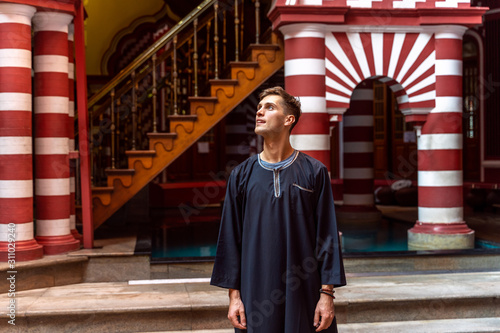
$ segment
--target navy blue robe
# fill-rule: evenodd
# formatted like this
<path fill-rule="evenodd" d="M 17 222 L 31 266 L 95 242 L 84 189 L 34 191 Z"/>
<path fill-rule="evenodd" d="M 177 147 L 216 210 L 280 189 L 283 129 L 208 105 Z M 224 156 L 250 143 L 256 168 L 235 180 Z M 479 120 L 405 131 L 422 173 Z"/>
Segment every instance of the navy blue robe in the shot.
<path fill-rule="evenodd" d="M 257 155 L 249 158 L 233 170 L 228 180 L 215 261 L 211 284 L 220 287 L 240 290 L 245 309 L 248 333 L 300 333 L 315 332 L 313 325 L 315 308 L 320 296 L 319 291 L 322 284 L 330 284 L 338 287 L 346 284 L 336 222 L 330 179 L 326 167 L 318 161 L 303 153 L 296 152 L 293 160 L 276 171 L 264 167 Z M 324 332 L 337 332 L 335 323 Z"/>

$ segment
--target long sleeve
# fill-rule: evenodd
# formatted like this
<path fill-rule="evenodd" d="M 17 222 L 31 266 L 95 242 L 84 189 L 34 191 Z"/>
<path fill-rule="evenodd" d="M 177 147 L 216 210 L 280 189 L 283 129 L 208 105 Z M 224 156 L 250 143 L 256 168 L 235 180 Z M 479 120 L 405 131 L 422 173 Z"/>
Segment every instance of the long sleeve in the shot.
<path fill-rule="evenodd" d="M 232 171 L 228 180 L 225 199 L 222 214 L 215 260 L 214 267 L 211 279 L 211 284 L 219 287 L 235 289 L 240 289 L 241 265 L 241 253 L 243 200 L 240 194 L 237 173 L 236 169 Z"/>
<path fill-rule="evenodd" d="M 320 275 L 322 284 L 331 284 L 337 287 L 345 285 L 346 282 L 338 231 L 337 226 L 335 212 L 333 196 L 330 179 L 326 167 L 322 167 L 317 176 L 317 186 L 320 190 L 318 193 L 315 219 L 317 224 L 316 253 L 318 260 Z"/>

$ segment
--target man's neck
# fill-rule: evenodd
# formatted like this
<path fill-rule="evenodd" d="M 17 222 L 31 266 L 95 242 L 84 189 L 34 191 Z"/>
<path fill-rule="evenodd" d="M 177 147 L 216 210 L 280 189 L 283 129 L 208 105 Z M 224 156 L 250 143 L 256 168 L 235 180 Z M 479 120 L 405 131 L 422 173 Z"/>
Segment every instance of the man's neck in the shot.
<path fill-rule="evenodd" d="M 263 150 L 260 156 L 264 161 L 271 163 L 277 163 L 282 161 L 291 156 L 294 150 L 289 141 L 289 137 L 288 135 L 281 138 L 274 140 L 264 138 L 264 145 Z"/>

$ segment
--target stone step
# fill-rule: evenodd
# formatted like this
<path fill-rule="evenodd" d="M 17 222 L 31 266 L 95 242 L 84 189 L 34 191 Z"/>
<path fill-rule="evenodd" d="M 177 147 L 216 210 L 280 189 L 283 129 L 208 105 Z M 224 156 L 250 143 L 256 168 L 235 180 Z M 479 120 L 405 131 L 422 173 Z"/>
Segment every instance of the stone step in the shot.
<path fill-rule="evenodd" d="M 75 331 L 82 332 L 132 332 L 231 329 L 227 314 L 228 299 L 226 290 L 210 286 L 207 282 L 179 280 L 170 281 L 145 281 L 86 283 L 64 286 L 59 286 L 16 292 L 16 327 L 8 324 L 8 307 L 0 308 L 0 331 L 23 332 L 34 330 L 41 332 Z M 420 325 L 428 320 L 439 326 L 442 320 L 469 318 L 472 325 L 482 322 L 490 326 L 499 323 L 491 318 L 500 318 L 500 272 L 454 273 L 444 274 L 431 274 L 376 276 L 348 276 L 348 286 L 337 289 L 336 310 L 337 322 L 347 328 L 341 332 L 411 332 L 405 329 L 410 324 Z M 0 304 L 8 304 L 12 298 L 5 294 L 0 294 Z M 374 331 L 375 327 L 390 327 L 386 330 Z M 398 331 L 397 325 L 403 325 L 404 330 Z M 424 332 L 438 332 L 425 329 Z"/>
<path fill-rule="evenodd" d="M 439 320 L 417 321 L 401 321 L 397 322 L 350 324 L 339 324 L 338 327 L 339 332 L 346 333 L 423 333 L 488 333 L 500 331 L 500 318 L 467 318 L 465 319 L 449 319 Z M 211 330 L 165 331 L 161 333 L 183 333 L 187 332 L 196 333 L 234 333 L 234 329 L 215 329 Z"/>
<path fill-rule="evenodd" d="M 423 333 L 475 333 L 500 332 L 500 318 L 461 318 L 459 319 L 426 320 L 422 321 L 401 321 L 397 322 L 369 323 L 341 324 L 338 327 L 339 331 L 343 333 Z"/>

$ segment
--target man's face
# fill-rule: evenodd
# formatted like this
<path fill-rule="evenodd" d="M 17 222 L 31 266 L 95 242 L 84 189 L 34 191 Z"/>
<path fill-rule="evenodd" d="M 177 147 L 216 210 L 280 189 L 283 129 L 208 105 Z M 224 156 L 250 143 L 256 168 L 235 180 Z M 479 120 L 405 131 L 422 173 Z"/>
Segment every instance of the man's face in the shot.
<path fill-rule="evenodd" d="M 257 106 L 256 121 L 255 133 L 262 136 L 273 136 L 281 134 L 285 131 L 289 133 L 290 117 L 294 117 L 285 114 L 282 104 L 282 97 L 278 95 L 268 95 L 261 100 Z"/>

